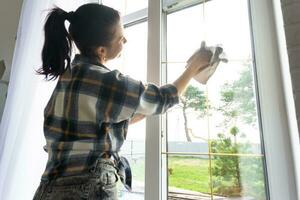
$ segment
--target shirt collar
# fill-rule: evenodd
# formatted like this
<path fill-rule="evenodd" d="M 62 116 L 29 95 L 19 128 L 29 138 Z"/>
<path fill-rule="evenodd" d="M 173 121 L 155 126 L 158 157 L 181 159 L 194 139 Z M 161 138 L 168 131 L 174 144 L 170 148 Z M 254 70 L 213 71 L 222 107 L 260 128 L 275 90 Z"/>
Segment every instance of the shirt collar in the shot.
<path fill-rule="evenodd" d="M 97 60 L 99 59 L 93 58 L 92 58 L 85 56 L 81 54 L 76 54 L 72 62 L 73 67 L 81 63 L 88 64 L 96 65 L 104 68 L 110 71 L 112 71 L 104 65 Z"/>

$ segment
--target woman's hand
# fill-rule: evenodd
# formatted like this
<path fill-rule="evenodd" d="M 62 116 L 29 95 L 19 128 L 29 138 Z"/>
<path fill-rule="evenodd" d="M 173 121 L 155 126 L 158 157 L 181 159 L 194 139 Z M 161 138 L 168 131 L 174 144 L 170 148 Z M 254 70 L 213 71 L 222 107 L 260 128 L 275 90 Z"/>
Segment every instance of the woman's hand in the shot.
<path fill-rule="evenodd" d="M 213 52 L 206 46 L 205 42 L 202 42 L 201 44 L 201 48 L 199 49 L 188 59 L 187 64 L 187 68 L 192 72 L 193 76 L 197 75 L 200 71 L 204 70 L 205 68 L 209 66 L 211 58 L 213 54 Z"/>
<path fill-rule="evenodd" d="M 145 118 L 145 115 L 139 114 L 135 114 L 130 120 L 129 124 L 133 124 Z"/>
<path fill-rule="evenodd" d="M 199 49 L 189 58 L 187 62 L 186 69 L 173 83 L 173 85 L 177 88 L 178 94 L 179 97 L 185 90 L 190 80 L 195 76 L 201 71 L 205 69 L 205 68 L 209 66 L 210 60 L 212 56 L 212 52 L 208 49 L 206 47 L 204 42 L 203 42 L 200 49 Z"/>

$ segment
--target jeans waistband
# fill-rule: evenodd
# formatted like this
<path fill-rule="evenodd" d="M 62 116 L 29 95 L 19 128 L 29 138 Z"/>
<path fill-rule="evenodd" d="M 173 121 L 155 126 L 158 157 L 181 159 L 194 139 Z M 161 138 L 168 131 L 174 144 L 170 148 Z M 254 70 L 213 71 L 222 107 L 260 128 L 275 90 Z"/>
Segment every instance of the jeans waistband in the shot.
<path fill-rule="evenodd" d="M 94 172 L 97 168 L 102 168 L 105 164 L 105 168 L 108 168 L 106 167 L 110 168 L 111 166 L 111 169 L 116 169 L 116 164 L 114 159 L 112 158 L 98 158 L 90 168 L 90 172 Z"/>

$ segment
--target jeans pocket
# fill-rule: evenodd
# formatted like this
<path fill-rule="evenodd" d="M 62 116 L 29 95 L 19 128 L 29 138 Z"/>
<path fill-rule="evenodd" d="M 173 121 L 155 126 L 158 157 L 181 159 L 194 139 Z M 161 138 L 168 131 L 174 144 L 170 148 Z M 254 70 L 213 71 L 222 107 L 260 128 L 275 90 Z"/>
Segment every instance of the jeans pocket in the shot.
<path fill-rule="evenodd" d="M 107 200 L 117 200 L 117 193 L 118 195 L 116 184 L 112 185 L 101 186 L 103 187 L 99 189 L 100 196 L 99 194 L 100 199 Z"/>
<path fill-rule="evenodd" d="M 100 176 L 98 180 L 98 184 L 100 184 L 101 185 L 110 188 L 108 187 L 113 187 L 115 184 L 116 186 L 116 184 L 118 180 L 118 176 L 116 172 L 115 171 L 107 170 L 103 170 L 103 171 Z"/>
<path fill-rule="evenodd" d="M 103 185 L 97 184 L 95 188 L 95 192 L 96 198 L 94 199 L 109 200 L 117 200 L 117 185 L 115 181 L 114 183 L 108 184 Z"/>
<path fill-rule="evenodd" d="M 91 189 L 91 195 L 92 199 L 111 200 L 116 200 L 117 198 L 117 185 L 118 177 L 116 171 L 115 171 L 108 169 L 103 169 L 100 174 L 98 174 L 95 178 L 95 182 L 94 189 Z"/>

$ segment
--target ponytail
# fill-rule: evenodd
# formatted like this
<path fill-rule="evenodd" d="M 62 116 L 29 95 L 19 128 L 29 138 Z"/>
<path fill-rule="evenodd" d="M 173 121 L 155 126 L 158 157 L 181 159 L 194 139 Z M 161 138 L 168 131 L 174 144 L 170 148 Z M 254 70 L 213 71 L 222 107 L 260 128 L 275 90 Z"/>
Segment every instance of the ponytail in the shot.
<path fill-rule="evenodd" d="M 46 75 L 46 80 L 49 74 L 54 80 L 60 75 L 70 68 L 70 64 L 72 48 L 72 40 L 77 47 L 82 55 L 93 58 L 97 55 L 96 51 L 98 47 L 103 46 L 110 48 L 115 35 L 115 27 L 120 21 L 120 13 L 112 8 L 101 4 L 93 3 L 89 3 L 81 6 L 74 12 L 66 12 L 60 8 L 56 7 L 51 10 L 47 17 L 44 28 L 45 34 L 45 40 L 42 52 L 42 67 L 36 72 L 40 75 Z M 64 24 L 65 20 L 69 20 L 70 25 L 67 32 Z"/>
<path fill-rule="evenodd" d="M 50 12 L 47 17 L 46 22 L 44 26 L 45 38 L 44 45 L 42 51 L 42 67 L 36 72 L 41 75 L 45 75 L 46 77 L 51 76 L 50 80 L 55 79 L 60 75 L 70 68 L 70 64 L 72 48 L 72 40 L 70 35 L 67 31 L 64 24 L 65 20 L 71 21 L 72 16 L 73 12 L 68 13 L 60 8 L 56 7 L 50 10 Z"/>

